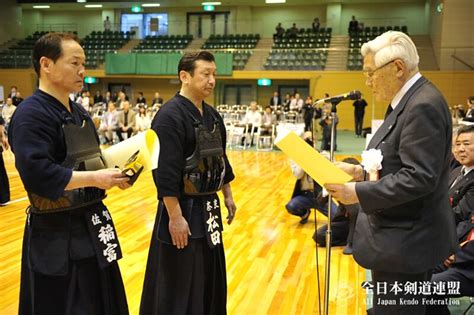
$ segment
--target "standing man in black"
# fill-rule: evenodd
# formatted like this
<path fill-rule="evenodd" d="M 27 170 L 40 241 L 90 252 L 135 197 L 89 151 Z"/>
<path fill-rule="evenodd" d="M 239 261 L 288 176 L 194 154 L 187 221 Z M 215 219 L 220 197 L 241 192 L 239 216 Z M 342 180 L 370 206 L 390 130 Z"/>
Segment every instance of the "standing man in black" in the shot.
<path fill-rule="evenodd" d="M 276 106 L 281 105 L 282 105 L 282 102 L 278 92 L 276 91 L 275 91 L 269 101 L 269 105 L 273 108 L 272 109 L 276 110 Z"/>
<path fill-rule="evenodd" d="M 4 150 L 8 150 L 9 147 L 7 137 L 5 133 L 5 121 L 0 114 L 0 206 L 10 201 L 10 192 L 8 176 L 5 167 L 2 153 Z"/>
<path fill-rule="evenodd" d="M 371 88 L 377 100 L 389 104 L 386 119 L 373 136 L 367 148 L 380 150 L 383 160 L 377 177 L 370 181 L 365 180 L 364 172 L 361 166 L 338 164 L 358 182 L 326 185 L 327 190 L 338 200 L 344 204 L 360 203 L 361 209 L 357 219 L 353 242 L 353 258 L 362 266 L 372 271 L 374 299 L 373 308 L 374 314 L 424 314 L 425 306 L 420 299 L 424 296 L 410 291 L 403 298 L 416 300 L 418 305 L 406 305 L 399 303 L 400 297 L 391 289 L 397 282 L 403 286 L 409 282 L 430 281 L 432 269 L 455 251 L 457 246 L 454 218 L 450 209 L 448 193 L 449 164 L 451 159 L 452 121 L 446 101 L 436 87 L 420 74 L 418 68 L 419 58 L 415 45 L 407 35 L 401 32 L 389 31 L 363 45 L 361 51 L 364 58 L 364 71 L 367 78 L 366 84 Z M 385 300 L 394 300 L 396 305 L 383 305 Z"/>
<path fill-rule="evenodd" d="M 152 123 L 152 127 L 157 133 L 160 140 L 160 155 L 157 169 L 153 174 L 158 193 L 158 210 L 150 247 L 140 309 L 140 314 L 201 314 L 211 315 L 226 314 L 226 303 L 227 291 L 225 258 L 221 232 L 223 228 L 219 198 L 215 192 L 221 190 L 224 197 L 224 204 L 228 210 L 227 223 L 231 224 L 236 210 L 230 184 L 234 176 L 225 152 L 226 144 L 226 130 L 222 119 L 215 109 L 203 101 L 212 94 L 215 86 L 216 67 L 214 56 L 206 51 L 186 53 L 180 60 L 178 70 L 181 87 L 180 91 L 159 110 Z"/>
<path fill-rule="evenodd" d="M 82 91 L 85 68 L 85 54 L 76 37 L 63 33 L 48 33 L 36 41 L 33 51 L 33 66 L 39 78 L 39 88 L 19 105 L 12 118 L 9 130 L 9 142 L 15 157 L 15 164 L 29 198 L 23 243 L 19 308 L 19 314 L 97 314 L 112 315 L 129 314 L 123 283 L 117 261 L 121 258 L 120 247 L 111 216 L 102 200 L 106 197 L 105 190 L 117 186 L 123 189 L 129 187 L 127 178 L 119 169 L 105 169 L 94 124 L 82 106 L 69 100 L 69 93 Z"/>
<path fill-rule="evenodd" d="M 355 133 L 357 137 L 361 137 L 362 134 L 363 122 L 365 111 L 365 107 L 367 106 L 367 102 L 361 97 L 361 98 L 353 102 L 354 109 L 355 129 Z"/>

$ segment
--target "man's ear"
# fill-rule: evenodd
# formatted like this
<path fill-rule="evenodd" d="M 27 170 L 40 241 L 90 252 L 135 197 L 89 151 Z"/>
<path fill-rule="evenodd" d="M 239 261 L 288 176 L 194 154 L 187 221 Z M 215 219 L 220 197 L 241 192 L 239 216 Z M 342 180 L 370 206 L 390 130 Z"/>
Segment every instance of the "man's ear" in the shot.
<path fill-rule="evenodd" d="M 183 84 L 187 84 L 189 81 L 190 74 L 187 72 L 183 70 L 182 70 L 179 72 L 179 76 L 180 80 Z"/>
<path fill-rule="evenodd" d="M 41 57 L 39 61 L 40 67 L 41 70 L 42 68 L 45 73 L 50 73 L 51 71 L 51 65 L 53 64 L 52 60 L 48 58 L 43 56 L 44 57 Z"/>
<path fill-rule="evenodd" d="M 406 72 L 406 64 L 401 59 L 397 59 L 394 61 L 395 67 L 396 65 L 397 71 L 396 76 L 398 77 L 402 77 Z"/>

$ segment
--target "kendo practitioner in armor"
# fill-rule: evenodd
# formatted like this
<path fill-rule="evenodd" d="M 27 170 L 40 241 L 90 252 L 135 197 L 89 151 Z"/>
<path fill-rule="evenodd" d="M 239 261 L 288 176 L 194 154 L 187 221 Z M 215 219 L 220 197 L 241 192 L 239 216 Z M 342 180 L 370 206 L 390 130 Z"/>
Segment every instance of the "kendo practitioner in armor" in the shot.
<path fill-rule="evenodd" d="M 128 308 L 123 284 L 117 261 L 122 257 L 112 218 L 102 201 L 105 197 L 105 190 L 117 186 L 124 189 L 129 187 L 128 178 L 117 169 L 105 169 L 94 124 L 82 106 L 69 100 L 69 94 L 79 92 L 83 87 L 85 55 L 75 36 L 62 33 L 48 33 L 36 42 L 33 52 L 33 66 L 39 78 L 39 87 L 34 94 L 19 105 L 11 121 L 9 129 L 9 140 L 15 156 L 15 162 L 29 199 L 23 244 L 19 310 L 19 314 L 128 314 Z"/>
<path fill-rule="evenodd" d="M 227 223 L 231 223 L 237 210 L 232 195 L 230 182 L 235 178 L 225 152 L 226 142 L 226 130 L 222 119 L 214 108 L 204 102 L 205 98 L 211 95 L 215 86 L 216 65 L 213 55 L 206 51 L 185 53 L 178 64 L 178 72 L 181 83 L 181 90 L 162 107 L 152 122 L 152 129 L 156 131 L 160 140 L 160 155 L 157 169 L 153 174 L 158 193 L 158 209 L 150 247 L 140 310 L 140 314 L 201 314 L 205 315 L 226 314 L 226 270 L 222 234 L 223 225 L 221 217 L 220 201 L 216 193 L 221 190 L 224 197 L 224 203 L 228 210 Z"/>

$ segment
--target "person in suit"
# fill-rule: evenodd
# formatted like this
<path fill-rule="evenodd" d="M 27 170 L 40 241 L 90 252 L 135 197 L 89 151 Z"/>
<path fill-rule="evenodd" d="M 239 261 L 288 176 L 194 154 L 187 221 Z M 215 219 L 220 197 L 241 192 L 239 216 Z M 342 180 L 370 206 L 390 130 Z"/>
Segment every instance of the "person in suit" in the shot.
<path fill-rule="evenodd" d="M 405 33 L 389 31 L 362 45 L 361 51 L 364 58 L 363 70 L 367 78 L 366 84 L 371 88 L 377 101 L 389 104 L 385 121 L 373 136 L 366 149 L 379 149 L 383 157 L 377 179 L 366 182 L 363 167 L 340 163 L 339 167 L 352 175 L 357 182 L 324 185 L 329 192 L 344 205 L 360 203 L 361 208 L 357 219 L 353 242 L 353 255 L 358 264 L 371 270 L 374 288 L 373 314 L 424 314 L 426 306 L 420 301 L 424 296 L 405 291 L 404 299 L 417 299 L 417 305 L 403 305 L 394 290 L 383 290 L 384 286 L 390 289 L 396 282 L 403 285 L 409 282 L 429 281 L 434 267 L 456 251 L 457 245 L 454 217 L 449 210 L 448 186 L 449 164 L 451 159 L 452 123 L 447 103 L 437 88 L 418 72 L 419 57 L 414 43 Z M 388 300 L 393 301 L 395 305 L 383 305 Z"/>
<path fill-rule="evenodd" d="M 276 109 L 276 106 L 280 105 L 282 105 L 282 101 L 280 97 L 278 92 L 276 91 L 275 91 L 270 99 L 269 104 L 271 106 L 275 106 L 274 108 Z"/>
<path fill-rule="evenodd" d="M 361 96 L 361 98 L 353 102 L 354 112 L 355 128 L 355 132 L 357 137 L 361 137 L 362 135 L 363 123 L 365 112 L 365 107 L 368 105 L 365 99 Z"/>
<path fill-rule="evenodd" d="M 471 171 L 474 169 L 474 124 L 467 126 L 463 126 L 457 130 L 457 136 L 453 148 L 453 154 L 462 165 L 451 171 L 449 183 L 449 198 L 454 215 L 457 228 L 457 235 L 459 242 L 463 242 L 470 230 L 474 227 L 471 222 L 471 214 L 474 207 L 474 172 Z"/>
<path fill-rule="evenodd" d="M 116 129 L 116 133 L 118 137 L 120 142 L 124 140 L 122 134 L 123 133 L 127 133 L 127 137 L 130 138 L 134 131 L 135 127 L 135 122 L 136 115 L 135 111 L 131 110 L 130 111 L 130 106 L 129 101 L 123 101 L 122 104 L 123 108 L 123 112 L 121 110 L 118 116 L 118 123 L 119 127 Z"/>
<path fill-rule="evenodd" d="M 9 146 L 7 137 L 4 130 L 5 121 L 0 114 L 0 206 L 2 206 L 10 200 L 10 192 L 8 176 L 6 170 L 2 154 L 3 150 L 8 150 Z"/>
<path fill-rule="evenodd" d="M 461 245 L 457 252 L 446 259 L 444 262 L 434 269 L 432 279 L 433 282 L 459 282 L 459 292 L 447 296 L 474 296 L 474 241 L 474 218 L 472 209 L 474 209 L 474 166 L 474 125 L 463 126 L 457 130 L 457 135 L 454 141 L 453 152 L 455 156 L 462 165 L 455 169 L 451 172 L 449 183 L 449 198 L 456 222 L 457 234 L 458 240 Z M 427 307 L 427 314 L 450 314 L 447 305 L 440 304 Z M 434 295 L 435 298 L 445 298 L 447 294 L 439 294 L 438 296 Z"/>
<path fill-rule="evenodd" d="M 474 96 L 470 96 L 467 100 L 468 109 L 464 117 L 463 116 L 463 121 L 474 122 Z M 462 114 L 461 115 L 462 117 Z"/>
<path fill-rule="evenodd" d="M 442 294 L 443 292 L 437 295 L 433 295 L 434 297 L 443 299 L 449 297 L 474 296 L 474 240 L 465 240 L 458 251 L 453 255 L 446 259 L 442 265 L 434 271 L 431 281 L 435 283 L 445 282 L 447 288 L 447 283 L 459 283 L 458 288 L 453 288 L 451 294 L 446 290 L 446 294 Z M 440 304 L 430 305 L 427 307 L 426 314 L 433 315 L 449 315 L 450 312 L 447 306 L 441 303 Z M 474 216 L 470 222 L 474 224 Z"/>

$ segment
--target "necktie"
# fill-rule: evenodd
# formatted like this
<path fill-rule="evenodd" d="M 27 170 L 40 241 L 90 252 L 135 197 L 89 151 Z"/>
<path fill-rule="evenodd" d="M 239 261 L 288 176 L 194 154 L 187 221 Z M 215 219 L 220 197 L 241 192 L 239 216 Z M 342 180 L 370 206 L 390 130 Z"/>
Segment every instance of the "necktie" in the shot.
<path fill-rule="evenodd" d="M 453 187 L 464 177 L 465 173 L 465 169 L 463 167 L 460 174 L 458 177 L 457 177 L 451 186 L 452 187 Z"/>
<path fill-rule="evenodd" d="M 124 125 L 127 126 L 128 126 L 128 112 L 124 112 Z"/>
<path fill-rule="evenodd" d="M 386 119 L 390 114 L 393 110 L 392 106 L 391 105 L 390 103 L 385 114 L 385 118 L 383 119 Z"/>

